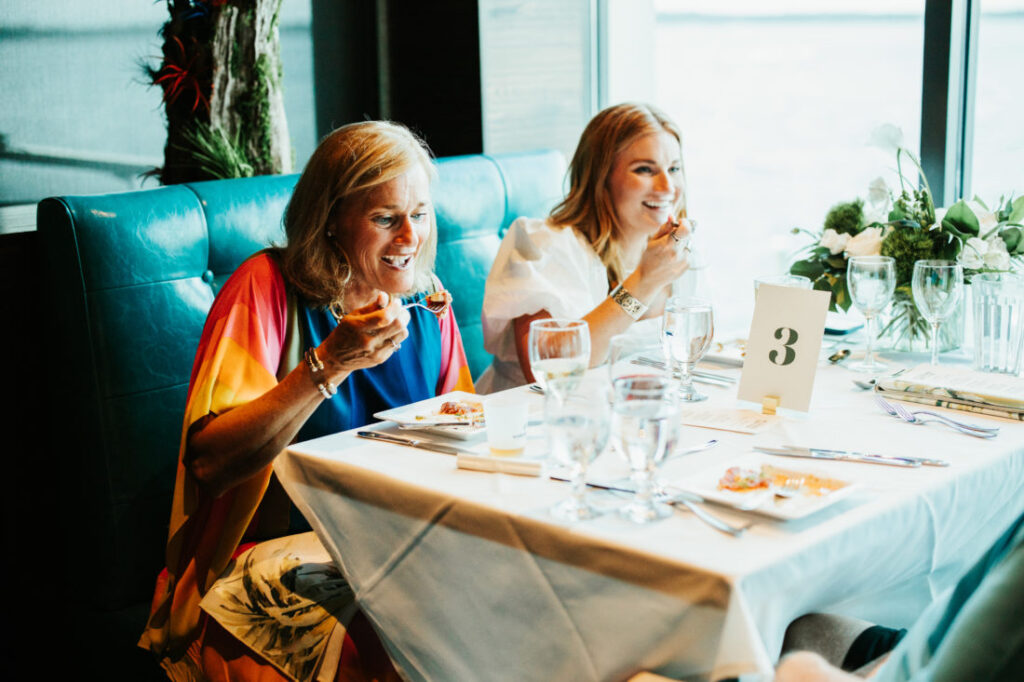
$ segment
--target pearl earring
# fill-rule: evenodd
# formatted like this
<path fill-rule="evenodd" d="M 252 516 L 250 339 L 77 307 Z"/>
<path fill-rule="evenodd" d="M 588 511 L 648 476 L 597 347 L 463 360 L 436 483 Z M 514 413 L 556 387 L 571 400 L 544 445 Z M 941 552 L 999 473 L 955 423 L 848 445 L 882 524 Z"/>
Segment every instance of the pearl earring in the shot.
<path fill-rule="evenodd" d="M 335 236 L 331 230 L 327 230 L 326 233 L 327 237 L 332 238 Z"/>

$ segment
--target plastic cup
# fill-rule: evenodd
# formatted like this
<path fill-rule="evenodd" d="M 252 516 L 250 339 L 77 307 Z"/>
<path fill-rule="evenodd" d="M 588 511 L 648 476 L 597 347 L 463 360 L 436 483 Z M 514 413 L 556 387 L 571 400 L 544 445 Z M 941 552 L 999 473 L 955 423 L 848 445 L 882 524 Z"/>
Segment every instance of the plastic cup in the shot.
<path fill-rule="evenodd" d="M 502 395 L 485 400 L 483 404 L 487 438 L 491 455 L 509 457 L 521 456 L 525 450 L 529 405 L 522 395 Z"/>

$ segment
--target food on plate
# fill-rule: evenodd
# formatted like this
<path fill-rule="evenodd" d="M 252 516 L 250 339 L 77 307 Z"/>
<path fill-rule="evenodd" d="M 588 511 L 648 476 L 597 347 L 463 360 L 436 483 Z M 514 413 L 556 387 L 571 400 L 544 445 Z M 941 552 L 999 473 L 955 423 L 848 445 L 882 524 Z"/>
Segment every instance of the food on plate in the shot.
<path fill-rule="evenodd" d="M 821 477 L 810 473 L 786 469 L 765 464 L 758 469 L 735 467 L 729 468 L 718 482 L 718 489 L 739 492 L 776 488 L 808 496 L 821 496 L 846 486 L 847 482 L 836 479 Z"/>
<path fill-rule="evenodd" d="M 434 413 L 427 415 L 418 415 L 415 417 L 419 420 L 433 419 L 437 417 L 447 417 L 458 418 L 465 421 L 478 422 L 483 420 L 483 404 L 478 402 L 463 400 L 450 400 L 442 403 L 438 409 Z"/>

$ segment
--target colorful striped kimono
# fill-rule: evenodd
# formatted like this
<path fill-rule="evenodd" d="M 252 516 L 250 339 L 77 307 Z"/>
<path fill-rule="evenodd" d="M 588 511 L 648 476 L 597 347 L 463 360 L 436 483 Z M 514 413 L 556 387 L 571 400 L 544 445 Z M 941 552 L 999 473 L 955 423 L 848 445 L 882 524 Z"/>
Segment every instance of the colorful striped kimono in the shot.
<path fill-rule="evenodd" d="M 289 292 L 274 255 L 263 251 L 244 262 L 222 288 L 209 312 L 196 355 L 188 393 L 167 547 L 167 568 L 158 579 L 150 619 L 139 646 L 153 650 L 173 678 L 191 678 L 188 668 L 198 664 L 196 641 L 205 622 L 199 604 L 228 566 L 242 542 L 253 535 L 254 520 L 271 480 L 271 465 L 217 498 L 206 495 L 186 467 L 186 442 L 193 425 L 211 415 L 216 416 L 263 395 L 300 362 L 305 349 L 319 344 L 337 324 L 330 312 L 311 307 Z M 342 383 L 333 399 L 323 401 L 301 430 L 296 440 L 303 440 L 373 422 L 372 413 L 455 390 L 472 390 L 472 383 L 455 317 L 450 310 L 440 320 L 423 308 L 412 307 L 408 337 L 387 361 L 376 367 L 355 371 Z M 270 661 L 292 679 L 306 675 L 315 661 L 300 661 L 290 670 L 289 661 Z M 338 626 L 330 614 L 321 614 L 319 628 L 325 633 Z"/>

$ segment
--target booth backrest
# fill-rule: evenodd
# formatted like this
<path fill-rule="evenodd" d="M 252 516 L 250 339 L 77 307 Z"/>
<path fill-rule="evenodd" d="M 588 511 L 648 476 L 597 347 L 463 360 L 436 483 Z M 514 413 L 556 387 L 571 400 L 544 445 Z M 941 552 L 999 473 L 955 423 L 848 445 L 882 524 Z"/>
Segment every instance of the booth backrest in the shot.
<path fill-rule="evenodd" d="M 162 562 L 187 384 L 202 326 L 219 286 L 250 253 L 283 239 L 282 216 L 298 175 L 205 182 L 118 194 L 49 198 L 39 204 L 38 225 L 45 262 L 48 358 L 62 358 L 54 378 L 64 399 L 54 405 L 52 439 L 64 480 L 61 498 L 76 526 L 67 530 L 70 556 L 90 557 L 76 564 L 76 583 L 90 586 L 78 594 L 87 607 L 110 611 L 149 601 Z M 518 215 L 545 216 L 561 193 L 565 162 L 557 151 L 505 155 L 452 157 L 438 160 L 439 180 L 432 189 L 440 233 L 436 269 L 454 296 L 454 308 L 475 377 L 491 362 L 481 345 L 480 313 L 484 282 L 503 232 Z"/>

